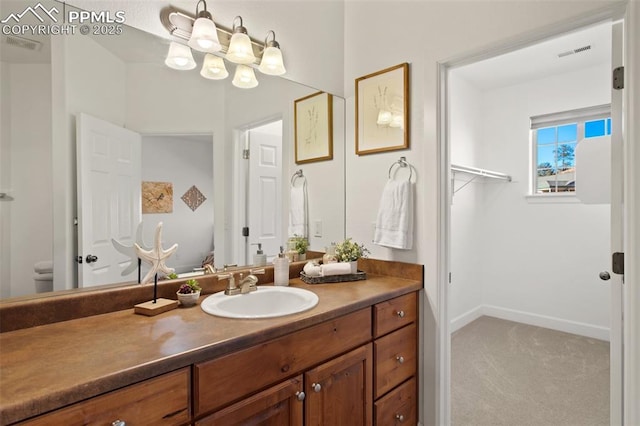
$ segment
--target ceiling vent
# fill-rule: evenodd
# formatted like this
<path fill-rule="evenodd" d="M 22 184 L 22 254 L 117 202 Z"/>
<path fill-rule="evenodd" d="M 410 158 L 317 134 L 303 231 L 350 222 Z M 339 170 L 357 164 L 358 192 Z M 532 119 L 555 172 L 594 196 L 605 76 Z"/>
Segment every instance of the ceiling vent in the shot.
<path fill-rule="evenodd" d="M 571 50 L 559 53 L 558 56 L 560 58 L 564 57 L 583 52 L 590 50 L 592 46 L 591 45 L 587 45 L 582 47 L 581 47 Z"/>
<path fill-rule="evenodd" d="M 36 41 L 21 37 L 13 35 L 8 35 L 4 38 L 4 42 L 8 45 L 23 49 L 34 51 L 40 51 L 42 47 L 42 42 Z"/>

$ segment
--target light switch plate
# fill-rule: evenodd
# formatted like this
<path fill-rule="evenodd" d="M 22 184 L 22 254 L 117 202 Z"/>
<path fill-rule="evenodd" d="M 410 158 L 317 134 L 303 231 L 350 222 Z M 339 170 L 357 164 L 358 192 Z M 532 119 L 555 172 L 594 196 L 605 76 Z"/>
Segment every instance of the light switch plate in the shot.
<path fill-rule="evenodd" d="M 319 220 L 314 222 L 314 236 L 317 237 L 322 237 L 322 221 Z"/>

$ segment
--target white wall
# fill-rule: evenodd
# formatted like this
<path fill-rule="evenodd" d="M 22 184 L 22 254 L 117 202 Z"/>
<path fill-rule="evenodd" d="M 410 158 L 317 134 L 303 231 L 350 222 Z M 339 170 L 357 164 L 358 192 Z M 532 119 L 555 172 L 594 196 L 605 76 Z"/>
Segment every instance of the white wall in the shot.
<path fill-rule="evenodd" d="M 482 303 L 483 283 L 479 273 L 482 267 L 482 254 L 487 248 L 481 238 L 481 222 L 484 215 L 482 209 L 478 209 L 478 204 L 481 203 L 483 186 L 468 182 L 474 177 L 467 174 L 454 174 L 454 192 L 451 199 L 451 268 L 452 274 L 449 311 L 454 324 L 462 320 L 457 318 L 472 316 Z M 479 159 L 482 140 L 482 93 L 454 72 L 450 76 L 450 136 L 451 164 L 467 166 L 477 166 L 481 163 Z"/>
<path fill-rule="evenodd" d="M 51 157 L 51 64 L 2 64 L 2 103 L 4 108 L 2 128 L 3 153 L 0 191 L 9 193 L 15 200 L 2 202 L 2 246 L 7 250 L 2 253 L 2 279 L 3 297 L 12 297 L 35 293 L 34 264 L 39 261 L 53 260 L 52 229 L 52 187 L 50 179 L 52 166 Z M 15 221 L 9 226 L 11 217 L 29 218 L 23 221 Z"/>
<path fill-rule="evenodd" d="M 610 103 L 609 65 L 604 65 L 482 93 L 481 104 L 476 106 L 476 114 L 482 126 L 476 142 L 477 162 L 465 164 L 510 174 L 515 181 L 508 183 L 479 179 L 479 183 L 465 187 L 453 198 L 457 202 L 466 191 L 472 190 L 481 194 L 471 205 L 462 207 L 454 203 L 452 210 L 452 263 L 453 279 L 451 298 L 451 319 L 464 314 L 468 320 L 475 319 L 473 313 L 483 313 L 608 340 L 609 312 L 609 287 L 599 279 L 598 273 L 608 268 L 610 251 L 609 236 L 609 204 L 588 205 L 577 202 L 539 203 L 525 197 L 529 190 L 529 118 L 534 115 Z M 467 127 L 469 122 L 452 115 L 452 163 L 457 163 L 458 140 L 453 138 L 457 126 Z M 461 230 L 467 222 L 456 214 L 461 207 L 475 219 L 475 231 Z M 471 294 L 465 294 L 470 287 L 483 289 L 473 306 L 464 303 Z M 465 105 L 466 98 L 452 99 L 452 110 L 460 107 L 469 112 L 469 106 Z M 474 246 L 476 252 L 466 253 L 460 249 L 467 244 Z M 452 79 L 453 95 L 458 84 L 462 90 L 466 84 Z M 470 274 L 459 277 L 459 269 Z M 580 167 L 580 157 L 575 162 Z M 577 189 L 579 195 L 580 184 L 578 180 Z M 461 321 L 454 328 L 465 324 Z"/>
<path fill-rule="evenodd" d="M 146 244 L 153 244 L 153 238 L 158 222 L 163 222 L 163 247 L 167 248 L 177 242 L 178 249 L 169 261 L 168 266 L 175 268 L 177 273 L 190 271 L 196 267 L 201 267 L 202 261 L 214 249 L 214 200 L 213 145 L 211 136 L 182 136 L 142 136 L 142 180 L 169 182 L 173 183 L 173 213 L 142 214 L 142 219 Z M 194 212 L 181 198 L 193 184 L 207 198 Z"/>
<path fill-rule="evenodd" d="M 9 154 L 10 150 L 11 142 L 10 124 L 11 120 L 10 113 L 11 106 L 10 89 L 10 64 L 0 61 L 0 176 L 0 192 L 8 192 L 10 184 L 11 158 Z M 10 297 L 11 290 L 10 279 L 11 258 L 10 235 L 10 205 L 6 202 L 0 202 L 0 298 L 5 298 Z"/>

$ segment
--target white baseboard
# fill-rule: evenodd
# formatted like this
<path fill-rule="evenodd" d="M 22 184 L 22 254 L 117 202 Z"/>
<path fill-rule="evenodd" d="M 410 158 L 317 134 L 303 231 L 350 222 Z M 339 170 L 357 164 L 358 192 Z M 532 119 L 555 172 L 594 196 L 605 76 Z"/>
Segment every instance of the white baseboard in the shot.
<path fill-rule="evenodd" d="M 479 305 L 473 309 L 455 318 L 450 321 L 450 329 L 451 333 L 461 328 L 484 315 L 512 321 L 546 328 L 597 339 L 606 341 L 610 341 L 610 331 L 608 327 L 604 327 L 553 317 L 547 316 L 490 305 Z"/>
<path fill-rule="evenodd" d="M 472 322 L 484 315 L 483 312 L 483 307 L 484 306 L 480 305 L 455 318 L 450 321 L 450 332 L 452 333 Z"/>

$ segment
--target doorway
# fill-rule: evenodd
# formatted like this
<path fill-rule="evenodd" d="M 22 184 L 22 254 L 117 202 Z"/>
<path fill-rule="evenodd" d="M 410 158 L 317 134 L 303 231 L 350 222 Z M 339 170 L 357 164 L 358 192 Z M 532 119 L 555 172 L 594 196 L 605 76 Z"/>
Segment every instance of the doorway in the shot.
<path fill-rule="evenodd" d="M 254 124 L 238 132 L 236 152 L 237 178 L 237 200 L 235 217 L 239 224 L 234 228 L 240 231 L 235 239 L 237 265 L 253 265 L 253 256 L 259 248 L 267 255 L 267 262 L 271 261 L 279 251 L 279 247 L 284 241 L 281 222 L 282 212 L 282 178 L 283 166 L 282 151 L 283 121 L 279 119 Z"/>
<path fill-rule="evenodd" d="M 446 66 L 442 74 L 446 82 L 446 142 L 449 195 L 447 208 L 446 269 L 450 272 L 444 298 L 447 313 L 444 317 L 446 363 L 451 355 L 449 334 L 484 316 L 499 318 L 585 336 L 602 341 L 609 339 L 611 287 L 599 280 L 598 273 L 610 265 L 611 207 L 606 202 L 588 205 L 578 197 L 579 191 L 572 193 L 537 194 L 541 170 L 535 156 L 543 157 L 532 126 L 532 117 L 544 114 L 562 112 L 611 102 L 610 80 L 611 54 L 594 62 L 588 60 L 611 44 L 611 22 L 584 28 L 526 48 L 470 64 Z M 543 61 L 524 60 L 527 49 L 549 48 L 549 58 L 555 61 L 548 74 L 539 66 Z M 554 175 L 578 173 L 580 161 L 576 158 L 573 164 L 563 163 L 562 170 L 553 170 Z M 510 55 L 516 57 L 514 65 L 494 68 L 490 62 L 504 59 Z M 452 394 L 456 391 L 445 372 L 445 392 Z M 557 187 L 570 190 L 569 180 L 579 187 L 579 178 L 573 177 Z M 575 62 L 575 68 L 570 70 L 557 62 L 565 59 Z M 586 42 L 580 37 L 590 32 L 593 42 Z M 584 126 L 574 142 L 584 139 Z M 512 179 L 494 179 L 490 177 L 508 177 Z M 613 368 L 611 379 L 618 373 Z"/>

